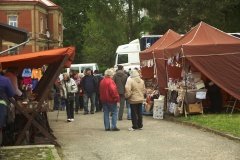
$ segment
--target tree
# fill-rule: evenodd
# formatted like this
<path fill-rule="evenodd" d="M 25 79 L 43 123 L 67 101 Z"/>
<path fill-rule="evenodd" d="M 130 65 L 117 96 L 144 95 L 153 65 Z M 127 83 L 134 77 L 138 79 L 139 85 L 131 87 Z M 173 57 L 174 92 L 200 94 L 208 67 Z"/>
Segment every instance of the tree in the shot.
<path fill-rule="evenodd" d="M 239 22 L 240 10 L 240 0 L 155 0 L 91 0 L 51 0 L 64 8 L 63 24 L 66 29 L 64 31 L 64 46 L 75 45 L 76 47 L 76 56 L 74 62 L 76 63 L 97 62 L 99 66 L 112 67 L 114 63 L 116 54 L 114 53 L 119 45 L 128 43 L 130 41 L 140 37 L 140 32 L 148 32 L 151 34 L 164 34 L 169 28 L 181 34 L 184 34 L 201 21 L 203 21 L 226 32 L 239 32 L 240 28 Z"/>
<path fill-rule="evenodd" d="M 95 62 L 99 64 L 99 66 L 113 67 L 115 59 L 116 54 L 115 53 L 118 45 L 122 44 L 127 41 L 126 30 L 126 19 L 124 10 L 123 5 L 117 0 L 107 1 L 109 0 L 101 0 L 97 1 L 92 1 L 91 6 L 87 14 L 87 15 L 90 20 L 85 26 L 84 33 L 84 38 L 85 40 L 83 54 L 84 52 L 84 62 Z"/>
<path fill-rule="evenodd" d="M 63 31 L 64 37 L 63 42 L 63 46 L 71 46 L 71 45 L 76 47 L 76 53 L 75 57 L 74 62 L 77 63 L 83 62 L 83 58 L 82 60 L 83 55 L 82 53 L 84 40 L 83 36 L 83 32 L 84 26 L 89 20 L 87 16 L 87 10 L 89 9 L 90 5 L 90 1 L 88 0 L 51 0 L 55 3 L 60 6 L 64 8 L 63 17 L 63 24 L 65 29 Z"/>
<path fill-rule="evenodd" d="M 150 0 L 146 1 L 142 0 L 141 6 L 147 10 L 148 16 L 142 21 L 142 25 L 145 26 L 145 24 L 151 24 L 149 30 L 150 33 L 157 34 L 157 32 L 163 34 L 169 29 L 173 29 L 179 33 L 185 33 L 201 21 L 204 21 L 209 24 L 223 30 L 227 32 L 235 31 L 239 30 L 238 24 L 240 20 L 237 18 L 240 12 L 239 7 L 239 0 L 180 0 L 182 1 L 174 0 L 155 0 L 150 2 Z M 146 27 L 143 28 L 146 29 Z"/>

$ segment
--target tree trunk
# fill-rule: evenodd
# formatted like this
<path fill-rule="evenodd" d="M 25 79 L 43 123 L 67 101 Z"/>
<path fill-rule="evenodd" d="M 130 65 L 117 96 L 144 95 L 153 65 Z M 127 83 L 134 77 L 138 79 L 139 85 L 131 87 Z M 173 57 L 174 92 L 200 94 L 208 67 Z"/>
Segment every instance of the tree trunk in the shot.
<path fill-rule="evenodd" d="M 128 0 L 128 7 L 129 5 L 128 14 L 128 32 L 129 36 L 128 34 L 129 39 L 130 40 L 128 41 L 133 40 L 133 33 L 134 35 L 133 30 L 133 4 L 132 0 Z"/>

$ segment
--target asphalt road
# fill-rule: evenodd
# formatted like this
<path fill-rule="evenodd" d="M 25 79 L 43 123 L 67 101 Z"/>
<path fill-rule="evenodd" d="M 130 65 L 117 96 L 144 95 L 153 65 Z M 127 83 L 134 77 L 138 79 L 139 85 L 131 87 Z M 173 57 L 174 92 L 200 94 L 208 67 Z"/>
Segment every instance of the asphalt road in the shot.
<path fill-rule="evenodd" d="M 66 115 L 65 111 L 60 111 L 59 119 L 56 123 L 57 111 L 49 113 L 50 126 L 53 130 L 58 142 L 62 147 L 63 153 L 68 160 L 194 160 L 240 160 L 240 143 L 228 139 L 223 137 L 194 128 L 161 120 L 156 120 L 149 116 L 144 116 L 143 123 L 143 130 L 133 131 L 128 131 L 128 128 L 131 127 L 131 121 L 127 120 L 127 115 L 125 114 L 122 121 L 118 121 L 117 126 L 122 130 L 118 132 L 109 131 L 107 133 L 104 129 L 103 118 L 103 113 L 98 113 L 85 115 L 81 112 L 75 116 L 75 121 L 67 123 L 66 120 Z"/>

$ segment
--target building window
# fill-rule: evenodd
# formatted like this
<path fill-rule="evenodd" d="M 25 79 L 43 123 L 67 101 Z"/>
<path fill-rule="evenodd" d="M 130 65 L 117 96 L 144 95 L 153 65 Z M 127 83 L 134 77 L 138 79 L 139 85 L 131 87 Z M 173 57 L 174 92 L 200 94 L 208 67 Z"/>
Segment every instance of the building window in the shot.
<path fill-rule="evenodd" d="M 13 55 L 18 54 L 18 47 L 15 48 L 9 51 L 9 55 Z M 9 49 L 13 47 L 15 46 L 9 46 Z"/>
<path fill-rule="evenodd" d="M 43 19 L 44 18 L 40 17 L 40 33 L 43 33 Z"/>
<path fill-rule="evenodd" d="M 18 25 L 17 16 L 10 16 L 8 17 L 9 19 L 9 25 L 16 27 L 18 27 Z"/>

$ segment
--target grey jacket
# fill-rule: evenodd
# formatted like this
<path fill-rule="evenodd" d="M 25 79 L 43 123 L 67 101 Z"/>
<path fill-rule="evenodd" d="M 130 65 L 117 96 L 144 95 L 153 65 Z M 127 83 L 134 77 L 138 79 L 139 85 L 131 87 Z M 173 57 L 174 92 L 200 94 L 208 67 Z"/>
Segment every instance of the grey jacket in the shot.
<path fill-rule="evenodd" d="M 117 71 L 115 75 L 114 74 L 113 79 L 117 86 L 118 92 L 120 94 L 125 94 L 125 88 L 126 82 L 128 77 L 127 74 L 124 73 L 124 71 L 120 70 L 118 71 Z"/>
<path fill-rule="evenodd" d="M 70 80 L 66 82 L 63 81 L 65 80 L 62 80 L 61 83 L 61 88 L 60 93 L 61 97 L 65 98 L 66 100 L 67 96 L 67 91 L 73 93 L 77 93 L 78 91 L 78 90 L 77 86 L 75 82 L 71 77 Z M 66 87 L 65 84 L 65 82 L 66 83 Z M 66 88 L 67 86 L 67 90 Z"/>

